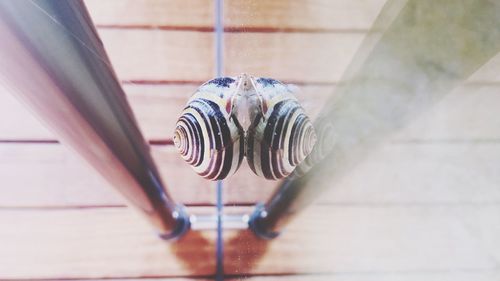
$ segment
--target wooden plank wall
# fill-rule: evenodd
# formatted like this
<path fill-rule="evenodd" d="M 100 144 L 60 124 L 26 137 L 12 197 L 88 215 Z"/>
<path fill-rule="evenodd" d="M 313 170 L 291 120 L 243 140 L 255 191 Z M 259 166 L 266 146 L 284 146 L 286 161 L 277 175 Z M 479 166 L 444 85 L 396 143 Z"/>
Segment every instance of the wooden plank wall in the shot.
<path fill-rule="evenodd" d="M 500 195 L 499 182 L 500 151 L 499 82 L 500 56 L 497 56 L 441 102 L 394 136 L 391 142 L 377 150 L 332 189 L 287 229 L 280 239 L 270 242 L 257 240 L 247 232 L 225 232 L 225 266 L 228 279 L 275 280 L 497 280 L 499 276 L 500 249 L 496 237 L 500 237 Z M 0 88 L 0 177 L 3 181 L 0 199 L 0 279 L 119 279 L 123 278 L 185 280 L 196 277 L 210 279 L 215 269 L 213 232 L 191 233 L 175 244 L 168 244 L 158 240 L 144 221 L 123 205 L 124 201 L 98 175 L 64 147 L 12 96 Z M 186 204 L 193 213 L 211 213 L 215 197 L 213 185 L 197 177 L 180 159 L 169 143 L 176 118 L 187 99 L 197 86 L 214 75 L 213 2 L 208 0 L 106 0 L 85 0 L 145 136 L 151 143 L 154 156 L 174 198 Z M 322 103 L 334 94 L 336 85 L 386 0 L 309 0 L 297 1 L 225 0 L 225 72 L 233 76 L 242 72 L 281 79 L 300 86 L 299 98 L 313 117 Z M 246 212 L 252 208 L 242 206 L 265 200 L 273 190 L 274 184 L 253 176 L 246 166 L 227 182 L 224 196 L 228 212 Z"/>

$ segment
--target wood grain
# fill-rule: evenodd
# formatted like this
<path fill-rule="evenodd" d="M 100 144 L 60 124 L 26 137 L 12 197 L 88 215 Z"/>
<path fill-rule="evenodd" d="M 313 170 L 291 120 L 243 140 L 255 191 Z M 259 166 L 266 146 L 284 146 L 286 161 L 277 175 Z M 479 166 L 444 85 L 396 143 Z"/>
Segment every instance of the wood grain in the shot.
<path fill-rule="evenodd" d="M 500 164 L 500 142 L 482 143 L 425 142 L 423 143 L 389 143 L 373 151 L 368 155 L 346 175 L 336 182 L 321 198 L 321 202 L 362 205 L 363 204 L 381 205 L 388 204 L 461 204 L 487 204 L 500 202 L 500 191 L 497 187 L 500 180 L 500 176 L 496 171 Z"/>
<path fill-rule="evenodd" d="M 363 273 L 345 272 L 334 274 L 315 274 L 268 276 L 261 276 L 245 277 L 244 280 L 253 281 L 282 281 L 287 280 L 296 281 L 300 280 L 321 281 L 396 281 L 419 281 L 423 280 L 432 281 L 467 281 L 471 280 L 484 281 L 491 281 L 498 280 L 500 273 L 498 270 L 473 270 L 465 272 L 459 270 L 455 271 L 449 271 L 445 270 L 441 272 L 407 272 L 403 273 L 397 272 L 377 272 Z M 227 280 L 242 280 L 240 279 L 224 279 Z"/>
<path fill-rule="evenodd" d="M 180 27 L 192 27 L 205 28 L 213 25 L 213 2 L 209 0 L 189 0 L 185 1 L 167 0 L 145 0 L 141 1 L 127 0 L 109 0 L 105 1 L 95 0 L 84 0 L 87 8 L 95 24 L 99 26 L 108 26 L 113 27 L 120 26 L 124 27 L 129 26 L 136 26 L 140 27 L 153 28 L 157 26 Z"/>
<path fill-rule="evenodd" d="M 226 273 L 238 276 L 280 274 L 334 274 L 344 277 L 363 275 L 382 278 L 392 274 L 410 276 L 435 276 L 450 274 L 470 276 L 482 273 L 498 273 L 495 258 L 499 257 L 500 252 L 494 243 L 500 233 L 499 220 L 500 207 L 496 205 L 458 206 L 427 205 L 423 206 L 400 206 L 378 207 L 354 206 L 314 206 L 296 219 L 278 239 L 268 242 L 256 239 L 248 232 L 225 232 L 225 263 Z M 173 244 L 163 242 L 156 238 L 146 223 L 131 210 L 125 208 L 56 210 L 41 211 L 23 210 L 0 210 L 0 249 L 0 279 L 21 278 L 25 279 L 40 278 L 117 278 L 205 276 L 214 273 L 214 232 L 194 232 Z"/>
<path fill-rule="evenodd" d="M 345 70 L 353 58 L 363 39 L 365 34 L 353 33 L 332 33 L 326 34 L 302 33 L 230 33 L 225 35 L 225 64 L 224 71 L 229 75 L 237 75 L 243 72 L 258 76 L 271 77 L 287 81 L 311 83 L 338 83 Z M 174 31 L 118 30 L 99 30 L 99 32 L 120 79 L 136 81 L 206 81 L 214 76 L 214 66 L 213 37 L 210 33 Z M 499 81 L 497 76 L 490 74 L 497 72 L 499 66 L 496 57 L 473 76 L 471 81 Z"/>
<path fill-rule="evenodd" d="M 188 99 L 197 88 L 197 85 L 132 85 L 128 84 L 124 86 L 130 104 L 146 139 L 151 140 L 167 140 L 171 138 L 177 120 Z M 37 118 L 16 99 L 4 89 L 0 88 L 0 116 L 4 116 L 0 121 L 0 140 L 56 140 L 55 136 L 41 125 Z M 321 108 L 318 104 L 324 102 L 328 97 L 332 96 L 335 86 L 333 85 L 315 86 L 300 86 L 297 96 L 312 119 Z"/>
<path fill-rule="evenodd" d="M 71 151 L 59 144 L 12 144 L 0 144 L 0 176 L 6 184 L 0 186 L 0 207 L 28 207 L 51 208 L 97 206 L 123 206 L 125 202 L 112 186 L 103 179 L 90 167 Z M 152 150 L 154 158 L 160 170 L 160 174 L 167 184 L 168 191 L 177 202 L 189 205 L 215 205 L 215 184 L 200 177 L 183 161 L 172 146 L 154 146 Z M 258 178 L 245 164 L 240 170 L 237 176 L 233 176 L 226 186 L 224 197 L 227 204 L 249 204 L 264 200 L 273 192 L 276 183 Z"/>
<path fill-rule="evenodd" d="M 31 211 L 0 211 L 1 230 L 0 241 L 2 252 L 0 256 L 0 279 L 12 279 L 16 278 L 29 279 L 55 278 L 59 279 L 70 278 L 120 278 L 166 276 L 200 276 L 213 274 L 215 269 L 214 240 L 214 233 L 192 233 L 176 243 L 168 243 L 159 239 L 144 220 L 128 208 Z"/>
<path fill-rule="evenodd" d="M 472 82 L 456 88 L 442 100 L 434 106 L 423 112 L 413 120 L 404 128 L 398 132 L 392 137 L 396 140 L 403 141 L 432 140 L 437 141 L 462 141 L 473 140 L 485 142 L 498 140 L 500 136 L 500 117 L 497 113 L 498 104 L 500 104 L 499 84 L 478 84 Z"/>
<path fill-rule="evenodd" d="M 343 30 L 350 31 L 369 30 L 386 1 L 387 0 L 357 0 L 353 1 L 329 0 L 321 0 L 289 1 L 284 0 L 272 1 L 259 0 L 253 1 L 238 0 L 226 2 L 224 18 L 227 26 L 235 28 L 241 27 L 246 28 L 257 28 L 282 30 L 287 31 L 301 30 L 304 31 L 330 31 Z"/>
<path fill-rule="evenodd" d="M 272 77 L 280 80 L 307 83 L 335 83 L 340 81 L 345 70 L 353 58 L 366 35 L 362 33 L 268 33 L 251 32 L 247 33 L 229 33 L 225 35 L 224 70 L 227 75 L 237 75 L 244 72 L 257 76 Z M 214 78 L 214 48 L 212 33 L 156 30 L 100 29 L 99 33 L 120 79 L 136 81 L 204 81 Z M 500 59 L 495 57 L 471 77 L 471 81 L 500 81 L 497 73 Z"/>
<path fill-rule="evenodd" d="M 239 73 L 244 72 L 256 75 L 290 81 L 298 81 L 312 83 L 334 83 L 339 81 L 343 73 L 349 64 L 362 41 L 364 34 L 352 33 L 334 33 L 322 34 L 300 33 L 257 33 L 233 34 L 225 35 L 225 73 Z"/>
<path fill-rule="evenodd" d="M 256 239 L 247 232 L 225 233 L 225 271 L 230 274 L 278 274 L 282 273 L 293 274 L 307 273 L 326 274 L 330 273 L 347 274 L 363 273 L 369 276 L 387 273 L 405 274 L 426 273 L 460 273 L 464 271 L 497 271 L 496 262 L 499 252 L 494 240 L 500 233 L 500 218 L 498 214 L 498 205 L 488 206 L 426 206 L 398 206 L 386 207 L 342 206 L 336 207 L 330 206 L 312 207 L 295 220 L 278 239 L 268 242 Z"/>
<path fill-rule="evenodd" d="M 90 167 L 71 151 L 59 144 L 5 144 L 0 146 L 0 173 L 5 183 L 1 188 L 3 194 L 0 198 L 0 206 L 5 207 L 55 207 L 123 205 L 124 201 L 118 193 Z M 215 196 L 213 184 L 197 176 L 191 170 L 170 146 L 165 148 L 160 146 L 153 148 L 154 157 L 160 168 L 161 175 L 167 183 L 171 194 L 174 199 L 186 204 L 208 204 L 213 203 Z"/>
<path fill-rule="evenodd" d="M 444 141 L 490 141 L 500 138 L 500 119 L 495 112 L 500 105 L 499 85 L 493 84 L 479 84 L 473 83 L 463 85 L 455 90 L 433 107 L 422 113 L 404 128 L 392 136 L 394 140 L 401 141 L 437 140 Z M 124 85 L 129 101 L 145 137 L 149 140 L 165 140 L 170 139 L 175 123 L 187 100 L 197 87 L 196 85 Z M 0 134 L 0 140 L 56 140 L 55 136 L 41 125 L 39 121 L 27 109 L 8 93 L 0 89 Z M 300 90 L 297 95 L 310 117 L 314 119 L 327 99 L 334 97 L 335 85 L 329 85 L 317 86 L 311 85 L 298 86 Z"/>
<path fill-rule="evenodd" d="M 391 272 L 379 273 L 356 273 L 348 272 L 329 274 L 286 274 L 262 276 L 245 276 L 238 278 L 230 275 L 223 280 L 234 281 L 238 281 L 244 280 L 251 281 L 283 281 L 287 280 L 296 281 L 300 280 L 323 281 L 378 281 L 382 280 L 393 281 L 418 281 L 422 280 L 435 281 L 467 281 L 471 280 L 480 281 L 495 281 L 499 279 L 500 273 L 498 270 L 473 270 L 465 272 L 459 270 L 454 272 L 447 271 L 439 272 L 426 272 L 404 273 L 395 273 Z M 196 280 L 207 281 L 214 279 L 184 278 L 149 278 L 131 279 L 127 278 L 126 280 L 135 281 L 179 281 Z M 121 281 L 124 279 L 116 279 L 104 279 L 111 281 Z M 74 280 L 77 281 L 85 281 L 85 279 Z"/>
<path fill-rule="evenodd" d="M 394 272 L 374 273 L 357 273 L 347 272 L 328 274 L 294 274 L 266 275 L 261 276 L 257 275 L 247 275 L 239 277 L 228 276 L 223 280 L 234 281 L 239 281 L 243 280 L 254 281 L 283 281 L 287 280 L 296 281 L 300 280 L 323 281 L 377 281 L 381 280 L 394 281 L 418 281 L 422 280 L 437 281 L 467 281 L 471 280 L 480 281 L 494 281 L 498 280 L 500 273 L 498 270 L 472 270 L 465 272 L 459 270 L 452 272 L 448 271 L 438 272 L 430 272 L 398 273 Z M 186 281 L 190 280 L 207 281 L 214 279 L 196 278 L 173 278 L 168 277 L 164 278 L 126 278 L 126 280 L 135 281 Z M 119 281 L 123 281 L 124 279 L 107 278 L 98 280 Z M 75 281 L 87 281 L 90 279 L 71 279 Z"/>
<path fill-rule="evenodd" d="M 351 205 L 454 204 L 488 204 L 500 202 L 499 177 L 497 169 L 500 165 L 500 144 L 496 143 L 436 143 L 388 144 L 374 151 L 344 177 L 332 184 L 332 188 L 320 197 L 319 204 Z M 34 144 L 1 144 L 0 149 L 0 177 L 5 183 L 0 188 L 0 207 L 37 207 L 122 206 L 124 202 L 114 189 L 89 167 L 64 147 L 60 145 Z M 174 199 L 187 205 L 215 204 L 215 190 L 213 182 L 205 181 L 194 173 L 189 166 L 182 161 L 173 147 L 167 146 L 153 146 L 153 154 L 171 194 Z M 238 173 L 225 181 L 224 200 L 226 204 L 249 204 L 267 200 L 274 190 L 276 183 L 255 176 L 244 162 Z"/>
<path fill-rule="evenodd" d="M 225 72 L 232 77 L 243 72 L 258 76 L 271 77 L 282 80 L 315 83 L 333 83 L 338 81 L 355 53 L 365 35 L 356 33 L 335 33 L 321 34 L 299 33 L 230 33 L 225 35 Z M 214 76 L 214 67 L 213 34 L 200 32 L 135 30 L 101 29 L 99 33 L 107 51 L 120 79 L 136 81 L 206 81 Z"/>
<path fill-rule="evenodd" d="M 386 0 L 360 0 L 352 1 L 332 0 L 318 0 L 296 1 L 291 2 L 283 0 L 273 1 L 266 1 L 262 0 L 252 1 L 237 0 L 224 2 L 224 20 L 226 28 L 233 30 L 243 28 L 259 28 L 267 30 L 301 30 L 320 31 L 343 30 L 365 30 L 370 28 Z M 133 1 L 109 0 L 105 1 L 93 0 L 85 0 L 87 7 L 96 25 L 110 27 L 132 27 L 153 28 L 157 27 L 170 28 L 180 28 L 205 29 L 213 27 L 214 9 L 212 2 L 206 0 L 200 1 L 192 0 L 188 1 L 158 0 Z"/>
<path fill-rule="evenodd" d="M 211 79 L 214 75 L 214 43 L 212 34 L 203 32 L 167 31 L 161 30 L 155 31 L 145 30 L 102 29 L 98 31 L 107 52 L 119 78 L 123 80 L 146 81 L 156 80 L 165 81 L 205 81 Z"/>

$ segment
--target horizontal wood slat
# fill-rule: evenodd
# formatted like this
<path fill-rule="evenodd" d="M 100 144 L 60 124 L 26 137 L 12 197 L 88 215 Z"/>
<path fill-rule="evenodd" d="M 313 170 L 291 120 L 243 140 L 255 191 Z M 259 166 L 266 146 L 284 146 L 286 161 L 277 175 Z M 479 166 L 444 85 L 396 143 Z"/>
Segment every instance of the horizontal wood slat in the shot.
<path fill-rule="evenodd" d="M 44 206 L 93 206 L 124 205 L 124 200 L 116 191 L 89 166 L 76 155 L 65 147 L 57 144 L 48 145 L 44 144 L 5 144 L 0 146 L 0 171 L 1 177 L 5 183 L 0 188 L 3 194 L 0 198 L 0 206 L 5 207 L 14 206 L 33 206 L 37 207 Z M 165 148 L 159 147 L 153 148 L 154 157 L 158 164 L 162 176 L 167 183 L 172 197 L 180 202 L 187 204 L 204 204 L 213 203 L 215 196 L 214 189 L 211 182 L 205 181 L 192 172 L 190 167 L 186 165 L 171 146 Z"/>
<path fill-rule="evenodd" d="M 151 140 L 167 140 L 171 139 L 175 128 L 175 124 L 187 101 L 198 87 L 198 85 L 131 85 L 123 85 L 130 104 L 146 139 Z M 24 105 L 11 95 L 0 87 L 0 116 L 5 116 L 0 121 L 0 140 L 54 140 L 57 138 L 43 126 Z M 318 104 L 323 104 L 325 100 L 332 96 L 335 86 L 333 85 L 315 86 L 308 86 L 304 85 L 297 88 L 297 98 L 299 99 L 311 118 L 315 117 L 322 107 Z"/>
<path fill-rule="evenodd" d="M 361 33 L 330 33 L 326 34 L 310 33 L 229 33 L 225 35 L 225 64 L 224 71 L 229 75 L 237 75 L 244 72 L 257 76 L 266 76 L 287 81 L 314 83 L 334 83 L 340 80 L 346 68 L 353 58 L 365 35 Z M 214 77 L 214 42 L 212 33 L 176 31 L 100 29 L 99 33 L 120 79 L 136 81 L 205 81 Z M 500 66 L 499 54 L 471 77 L 470 81 L 499 82 L 500 76 L 496 75 Z"/>
<path fill-rule="evenodd" d="M 318 200 L 323 204 L 353 205 L 450 204 L 483 204 L 500 203 L 499 175 L 497 171 L 500 164 L 500 145 L 496 143 L 471 144 L 439 143 L 420 144 L 388 144 L 376 150 L 340 180 L 333 183 L 331 188 Z M 0 177 L 5 182 L 0 188 L 0 207 L 59 207 L 123 205 L 124 201 L 118 193 L 87 165 L 61 145 L 33 144 L 1 144 L 0 149 Z M 184 204 L 215 204 L 215 188 L 213 182 L 206 181 L 195 174 L 187 164 L 182 161 L 173 147 L 154 146 L 152 152 L 173 198 Z M 250 204 L 267 199 L 274 190 L 276 183 L 255 176 L 245 162 L 239 171 L 225 181 L 224 199 L 227 204 Z"/>
<path fill-rule="evenodd" d="M 372 25 L 386 1 L 387 0 L 354 0 L 356 1 L 327 0 L 285 1 L 287 0 L 271 1 L 260 0 L 254 1 L 237 0 L 235 1 L 226 1 L 224 18 L 227 26 L 231 27 L 256 28 L 283 30 L 327 31 L 344 30 L 348 31 L 365 30 L 370 29 Z"/>
<path fill-rule="evenodd" d="M 500 278 L 500 270 L 471 270 L 466 272 L 458 270 L 452 271 L 443 270 L 442 272 L 425 272 L 403 273 L 395 272 L 373 273 L 358 273 L 346 272 L 330 274 L 289 274 L 258 276 L 247 276 L 236 278 L 229 276 L 223 279 L 229 281 L 239 281 L 243 280 L 248 281 L 300 281 L 304 280 L 317 281 L 399 281 L 419 281 L 423 280 L 430 281 L 495 281 Z M 167 278 L 151 278 L 129 279 L 126 280 L 135 281 L 185 281 L 189 280 L 208 281 L 214 279 L 201 279 L 197 278 L 189 279 Z M 105 279 L 111 281 L 121 281 L 124 279 Z M 86 281 L 84 280 L 76 280 L 79 281 Z"/>
<path fill-rule="evenodd" d="M 318 83 L 333 83 L 338 81 L 351 60 L 365 34 L 351 33 L 317 34 L 303 33 L 294 33 L 290 34 L 282 33 L 230 33 L 225 35 L 225 72 L 229 75 L 237 75 L 243 72 L 258 76 L 267 76 L 282 80 Z M 165 31 L 100 29 L 99 33 L 120 79 L 124 80 L 143 81 L 169 80 L 178 81 L 204 81 L 214 77 L 214 66 L 213 35 L 209 33 L 174 31 Z"/>
<path fill-rule="evenodd" d="M 497 110 L 500 105 L 500 84 L 495 85 L 470 83 L 458 87 L 436 104 L 423 112 L 413 120 L 404 128 L 395 134 L 393 138 L 400 141 L 431 140 L 466 141 L 468 140 L 485 141 L 499 140 L 500 136 L 500 117 Z"/>
<path fill-rule="evenodd" d="M 257 33 L 235 34 L 228 33 L 225 37 L 225 73 L 237 73 L 246 72 L 257 76 L 272 77 L 278 79 L 292 81 L 300 81 L 312 83 L 334 83 L 339 81 L 343 73 L 351 61 L 356 51 L 364 38 L 364 34 L 352 33 L 313 34 L 309 33 Z"/>
<path fill-rule="evenodd" d="M 379 205 L 390 204 L 481 204 L 500 203 L 500 190 L 498 186 L 500 175 L 497 170 L 500 165 L 500 142 L 478 144 L 462 143 L 430 142 L 419 144 L 412 143 L 402 144 L 387 144 L 373 151 L 347 174 L 334 184 L 321 198 L 321 202 L 327 203 L 350 204 L 358 205 L 367 204 Z"/>
<path fill-rule="evenodd" d="M 481 271 L 497 272 L 497 263 L 500 252 L 496 242 L 500 231 L 499 205 L 492 206 L 469 206 L 441 207 L 428 206 L 364 207 L 332 206 L 312 207 L 295 220 L 278 239 L 268 242 L 256 239 L 247 232 L 225 232 L 225 269 L 228 274 L 260 274 L 339 273 L 358 274 L 362 273 L 372 276 L 389 273 L 410 274 L 435 272 L 454 273 Z"/>
<path fill-rule="evenodd" d="M 397 281 L 420 281 L 424 280 L 429 281 L 468 281 L 472 280 L 479 281 L 494 281 L 500 278 L 500 270 L 469 270 L 465 271 L 459 270 L 444 270 L 440 272 L 432 271 L 434 272 L 365 272 L 361 273 L 345 272 L 330 274 L 316 274 L 282 275 L 244 277 L 246 281 L 299 281 L 305 280 L 314 281 Z M 232 279 L 226 278 L 226 280 L 234 281 L 242 279 Z"/>
<path fill-rule="evenodd" d="M 177 243 L 167 243 L 158 238 L 144 219 L 127 208 L 117 208 L 115 209 L 54 210 L 44 211 L 35 210 L 25 211 L 0 211 L 0 247 L 2 251 L 0 258 L 0 280 L 19 278 L 27 280 L 38 279 L 90 278 L 175 276 L 197 276 L 214 274 L 215 264 L 214 246 L 215 232 L 199 233 L 191 233 Z"/>
<path fill-rule="evenodd" d="M 95 0 L 84 0 L 86 6 L 90 14 L 95 25 L 112 27 L 135 26 L 149 28 L 154 28 L 158 26 L 179 27 L 192 27 L 205 28 L 213 25 L 213 14 L 214 8 L 213 1 L 207 0 L 188 0 L 184 1 L 168 0 L 144 0 L 140 1 L 128 0 L 109 0 L 105 1 Z"/>
<path fill-rule="evenodd" d="M 499 85 L 477 84 L 467 84 L 456 89 L 437 104 L 422 113 L 399 132 L 393 135 L 393 139 L 399 141 L 440 140 L 465 141 L 488 141 L 500 139 L 500 119 L 496 113 L 500 105 Z M 177 119 L 189 97 L 196 89 L 197 85 L 124 85 L 132 109 L 147 140 L 170 140 Z M 0 140 L 56 140 L 55 136 L 41 125 L 39 121 L 20 103 L 10 94 L 0 89 Z M 314 86 L 304 85 L 299 87 L 297 96 L 311 118 L 315 117 L 327 98 L 334 97 L 335 85 Z"/>
<path fill-rule="evenodd" d="M 214 76 L 214 43 L 212 34 L 199 32 L 166 31 L 100 29 L 99 33 L 112 64 L 116 71 L 119 78 L 123 80 L 149 81 L 153 80 L 168 81 L 206 81 Z"/>
<path fill-rule="evenodd" d="M 224 24 L 230 30 L 242 28 L 260 28 L 266 30 L 297 30 L 326 31 L 342 29 L 347 30 L 365 30 L 370 28 L 386 0 L 358 0 L 354 1 L 326 0 L 288 1 L 284 0 L 272 1 L 259 0 L 253 1 L 233 0 L 224 2 Z M 84 0 L 96 25 L 110 27 L 133 27 L 152 28 L 156 27 L 205 29 L 213 27 L 214 19 L 214 9 L 212 1 L 205 0 L 201 1 L 148 0 L 142 1 L 124 0 L 109 0 L 105 1 L 93 0 Z"/>
<path fill-rule="evenodd" d="M 409 206 L 384 207 L 314 206 L 296 219 L 278 239 L 269 242 L 258 240 L 246 231 L 239 232 L 225 231 L 225 273 L 242 277 L 255 274 L 263 275 L 276 274 L 335 274 L 344 277 L 363 275 L 382 278 L 391 273 L 413 276 L 424 276 L 436 274 L 454 274 L 495 273 L 497 269 L 496 262 L 500 252 L 494 243 L 500 232 L 498 226 L 500 206 Z M 214 274 L 214 248 L 215 232 L 191 233 L 177 243 L 165 243 L 156 238 L 145 221 L 127 208 L 109 209 L 58 210 L 42 211 L 20 210 L 0 210 L 0 249 L 0 279 L 67 278 L 119 278 L 181 276 L 200 276 Z M 275 280 L 269 277 L 255 280 Z M 235 208 L 227 208 L 230 213 Z"/>

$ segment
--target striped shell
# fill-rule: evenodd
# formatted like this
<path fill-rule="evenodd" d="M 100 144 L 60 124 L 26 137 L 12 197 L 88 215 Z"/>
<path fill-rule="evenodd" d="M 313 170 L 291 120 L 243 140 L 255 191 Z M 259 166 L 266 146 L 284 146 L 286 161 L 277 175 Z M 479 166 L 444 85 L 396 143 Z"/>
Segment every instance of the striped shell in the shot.
<path fill-rule="evenodd" d="M 287 86 L 276 80 L 265 78 L 254 78 L 243 74 L 235 79 L 230 77 L 216 78 L 202 85 L 190 99 L 177 123 L 174 136 L 174 142 L 184 160 L 192 166 L 197 173 L 207 179 L 214 180 L 219 180 L 233 174 L 240 166 L 243 156 L 246 155 L 250 168 L 258 175 L 273 180 L 280 179 L 289 175 L 307 156 L 311 151 L 316 141 L 316 135 L 312 125 L 298 101 Z M 242 120 L 246 130 L 242 126 L 238 120 Z"/>
<path fill-rule="evenodd" d="M 297 177 L 301 177 L 303 176 L 324 159 L 328 157 L 330 153 L 332 153 L 334 145 L 336 144 L 337 135 L 330 118 L 326 117 L 318 116 L 315 122 L 315 128 L 317 136 L 317 140 L 315 146 L 311 152 L 301 164 L 297 166 L 293 173 Z"/>
<path fill-rule="evenodd" d="M 244 132 L 235 116 L 231 114 L 233 93 L 236 89 L 234 79 L 226 77 L 214 79 L 201 86 L 190 99 L 177 122 L 174 137 L 174 143 L 184 160 L 193 167 L 196 173 L 209 180 L 216 180 L 223 179 L 235 172 L 240 165 L 244 155 Z"/>
<path fill-rule="evenodd" d="M 300 164 L 309 154 L 312 150 L 316 141 L 316 135 L 312 124 L 294 95 L 287 87 L 287 86 L 276 80 L 265 78 L 258 78 L 254 83 L 257 93 L 261 96 L 261 100 L 255 99 L 255 109 L 251 114 L 252 123 L 248 129 L 246 140 L 246 155 L 250 168 L 258 175 L 273 180 L 280 179 L 287 176 L 293 172 L 296 166 Z"/>

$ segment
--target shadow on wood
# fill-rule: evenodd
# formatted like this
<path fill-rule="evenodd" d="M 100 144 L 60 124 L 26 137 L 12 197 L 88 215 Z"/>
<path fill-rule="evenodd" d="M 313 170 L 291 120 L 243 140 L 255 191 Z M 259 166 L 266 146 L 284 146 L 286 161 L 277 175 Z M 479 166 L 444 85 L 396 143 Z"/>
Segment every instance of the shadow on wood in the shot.
<path fill-rule="evenodd" d="M 189 231 L 188 233 L 175 242 L 171 244 L 170 248 L 173 253 L 182 261 L 186 268 L 190 273 L 190 275 L 206 276 L 208 272 L 210 273 L 214 273 L 216 268 L 214 239 L 208 239 L 212 237 L 205 237 L 202 232 L 194 231 Z"/>
<path fill-rule="evenodd" d="M 235 233 L 230 239 L 225 242 L 225 249 L 224 263 L 225 273 L 232 275 L 248 274 L 259 261 L 267 250 L 268 246 L 271 241 L 259 239 L 249 230 L 243 230 Z"/>
<path fill-rule="evenodd" d="M 267 250 L 270 241 L 259 239 L 254 234 L 247 230 L 243 230 L 236 232 L 227 232 L 230 236 L 225 238 L 225 242 L 224 264 L 225 274 L 234 275 L 243 275 L 252 271 Z M 206 276 L 208 272 L 214 272 L 216 267 L 215 254 L 215 240 L 202 232 L 194 231 L 189 232 L 177 242 L 171 244 L 171 250 L 182 262 L 191 275 L 202 276 Z"/>

